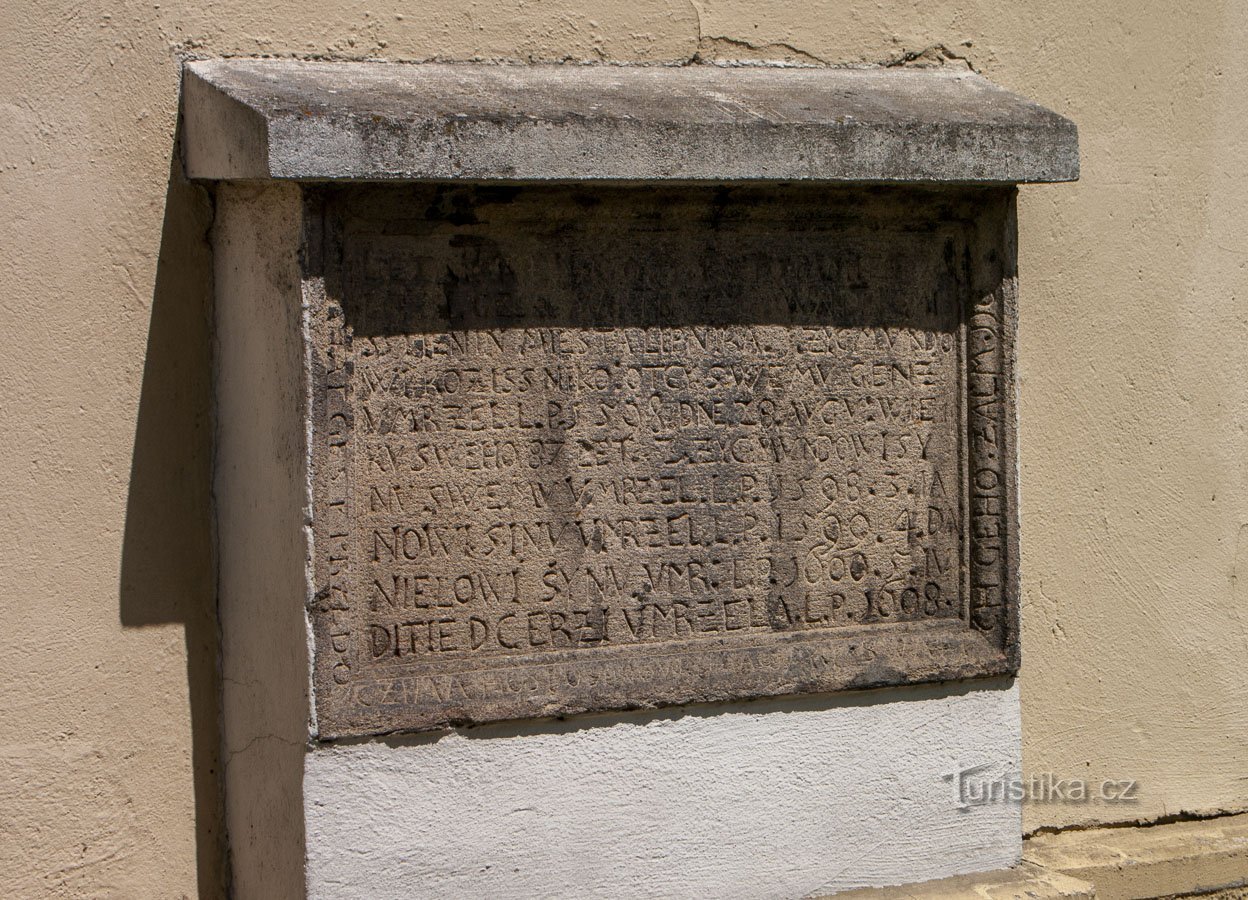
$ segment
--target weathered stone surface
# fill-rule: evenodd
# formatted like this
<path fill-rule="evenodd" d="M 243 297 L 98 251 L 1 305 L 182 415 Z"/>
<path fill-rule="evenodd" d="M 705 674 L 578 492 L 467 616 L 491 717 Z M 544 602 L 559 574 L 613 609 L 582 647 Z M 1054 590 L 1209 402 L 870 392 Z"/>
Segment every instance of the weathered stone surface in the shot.
<path fill-rule="evenodd" d="M 436 727 L 472 721 L 888 685 L 1016 671 L 1016 546 L 1011 355 L 1014 292 L 1012 190 L 955 191 L 739 188 L 390 188 L 325 191 L 325 241 L 309 247 L 313 385 L 315 707 L 321 737 Z"/>
<path fill-rule="evenodd" d="M 190 177 L 210 179 L 382 180 L 793 180 L 906 183 L 1012 183 L 1074 180 L 1078 175 L 1077 133 L 1074 123 L 967 71 L 748 67 L 532 66 L 296 62 L 287 60 L 218 60 L 189 63 L 186 72 L 184 109 L 186 161 Z"/>

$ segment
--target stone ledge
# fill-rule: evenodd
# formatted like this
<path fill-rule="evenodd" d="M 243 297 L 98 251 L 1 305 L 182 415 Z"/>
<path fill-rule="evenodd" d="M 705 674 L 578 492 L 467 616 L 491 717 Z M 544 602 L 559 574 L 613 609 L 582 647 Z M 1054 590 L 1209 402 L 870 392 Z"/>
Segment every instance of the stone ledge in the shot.
<path fill-rule="evenodd" d="M 278 60 L 218 60 L 187 63 L 183 112 L 187 173 L 195 179 L 573 181 L 817 181 L 858 183 L 989 184 L 1068 181 L 1078 178 L 1077 132 L 1073 122 L 967 71 L 753 67 L 333 63 Z"/>
<path fill-rule="evenodd" d="M 830 895 L 837 900 L 954 900 L 961 897 L 994 900 L 1144 900 L 1150 898 L 1204 897 L 1235 900 L 1248 895 L 1248 813 L 1210 819 L 1153 826 L 1095 828 L 1035 836 L 1024 841 L 1024 862 L 1014 868 L 960 876 L 907 885 L 853 890 Z"/>
<path fill-rule="evenodd" d="M 835 900 L 965 900 L 972 897 L 981 900 L 1094 900 L 1095 895 L 1090 884 L 1056 872 L 1051 872 L 1025 862 L 1017 867 L 967 875 L 956 876 L 903 886 L 860 889 L 836 893 Z"/>
<path fill-rule="evenodd" d="M 1198 895 L 1248 885 L 1248 813 L 1211 819 L 1152 826 L 1101 828 L 1033 836 L 1024 843 L 1024 859 L 1048 869 L 1059 871 L 1094 884 L 1099 900 L 1125 900 L 1173 895 Z"/>

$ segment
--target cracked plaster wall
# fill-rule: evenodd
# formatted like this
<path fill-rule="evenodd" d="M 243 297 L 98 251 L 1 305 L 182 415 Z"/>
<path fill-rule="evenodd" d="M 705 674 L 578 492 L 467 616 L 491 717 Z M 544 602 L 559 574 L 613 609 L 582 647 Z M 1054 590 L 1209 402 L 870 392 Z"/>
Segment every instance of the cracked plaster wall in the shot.
<path fill-rule="evenodd" d="M 378 3 L 9 1 L 0 10 L 0 288 L 5 317 L 0 356 L 6 427 L 0 431 L 0 546 L 5 546 L 0 684 L 0 878 L 12 896 L 217 895 L 222 847 L 216 815 L 212 595 L 207 504 L 206 197 L 169 179 L 177 109 L 177 54 L 674 62 L 755 59 L 841 64 L 965 61 L 989 77 L 1077 120 L 1081 130 L 1083 178 L 1077 185 L 1025 188 L 1020 203 L 1024 665 L 1024 762 L 1032 773 L 1139 780 L 1138 804 L 1031 804 L 1027 828 L 1248 807 L 1248 537 L 1248 393 L 1241 384 L 1248 365 L 1248 183 L 1241 174 L 1248 147 L 1248 20 L 1242 0 L 1185 5 L 1068 0 L 1046 3 L 872 0 L 840 3 L 634 0 Z"/>

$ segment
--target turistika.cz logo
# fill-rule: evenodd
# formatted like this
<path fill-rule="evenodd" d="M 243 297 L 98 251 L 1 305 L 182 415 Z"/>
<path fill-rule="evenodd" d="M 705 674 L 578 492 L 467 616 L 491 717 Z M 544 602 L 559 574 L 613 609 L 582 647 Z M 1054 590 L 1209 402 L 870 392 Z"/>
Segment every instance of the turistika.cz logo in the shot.
<path fill-rule="evenodd" d="M 995 767 L 985 764 L 942 776 L 943 780 L 955 784 L 957 792 L 958 808 L 964 810 L 993 803 L 1130 803 L 1138 801 L 1138 782 L 1133 779 L 1115 779 L 1089 780 L 1081 778 L 1061 778 L 1051 773 L 1035 774 L 1025 779 L 1018 773 L 1001 773 L 994 776 L 989 774 Z"/>

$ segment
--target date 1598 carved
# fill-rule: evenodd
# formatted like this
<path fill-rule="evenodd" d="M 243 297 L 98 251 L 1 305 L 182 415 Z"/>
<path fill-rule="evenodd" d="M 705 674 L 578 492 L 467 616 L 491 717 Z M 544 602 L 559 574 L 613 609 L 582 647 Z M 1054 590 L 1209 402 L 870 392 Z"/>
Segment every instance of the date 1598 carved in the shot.
<path fill-rule="evenodd" d="M 474 721 L 895 684 L 1010 672 L 1015 667 L 1013 441 L 1009 367 L 1013 304 L 1012 195 L 1005 191 L 945 192 L 762 188 L 431 188 L 326 193 L 323 292 L 312 291 L 316 703 L 322 736 L 430 728 Z"/>

